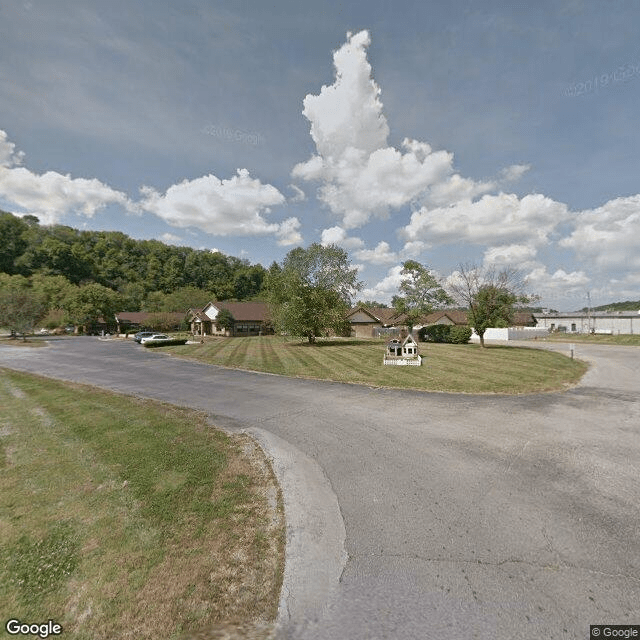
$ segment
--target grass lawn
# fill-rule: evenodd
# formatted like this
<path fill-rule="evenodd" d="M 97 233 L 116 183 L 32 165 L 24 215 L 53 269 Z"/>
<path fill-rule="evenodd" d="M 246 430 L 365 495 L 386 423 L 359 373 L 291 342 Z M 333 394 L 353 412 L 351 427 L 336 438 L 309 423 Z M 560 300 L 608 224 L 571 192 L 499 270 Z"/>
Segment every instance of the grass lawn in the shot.
<path fill-rule="evenodd" d="M 544 339 L 548 341 L 574 343 L 597 344 L 608 344 L 626 346 L 640 346 L 640 334 L 626 334 L 614 335 L 596 334 L 592 335 L 586 334 L 572 334 L 560 333 L 552 333 Z"/>
<path fill-rule="evenodd" d="M 52 621 L 62 625 L 64 638 L 89 640 L 121 638 L 174 639 L 190 633 L 216 638 L 230 623 L 264 638 L 277 612 L 284 560 L 284 521 L 281 498 L 275 478 L 260 449 L 246 436 L 231 437 L 211 427 L 202 413 L 167 405 L 0 369 L 0 606 L 5 622 L 12 617 L 28 623 Z"/>
<path fill-rule="evenodd" d="M 273 336 L 239 338 L 209 337 L 203 344 L 163 347 L 162 351 L 208 363 L 297 377 L 305 377 L 364 384 L 381 387 L 410 388 L 432 391 L 479 393 L 491 392 L 513 394 L 563 389 L 579 380 L 588 367 L 585 363 L 559 354 L 541 350 L 500 346 L 490 346 L 484 349 L 476 345 L 419 344 L 423 362 L 421 367 L 386 366 L 382 364 L 385 342 L 376 340 L 338 339 L 320 341 L 314 346 L 302 341 Z"/>

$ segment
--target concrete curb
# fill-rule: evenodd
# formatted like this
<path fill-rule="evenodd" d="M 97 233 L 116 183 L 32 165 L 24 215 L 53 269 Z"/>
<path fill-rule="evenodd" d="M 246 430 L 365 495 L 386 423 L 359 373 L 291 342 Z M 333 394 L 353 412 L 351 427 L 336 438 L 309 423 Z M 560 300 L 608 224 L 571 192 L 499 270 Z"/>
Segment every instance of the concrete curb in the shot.
<path fill-rule="evenodd" d="M 286 535 L 285 568 L 278 613 L 277 628 L 278 637 L 301 637 L 303 630 L 320 620 L 336 594 L 340 578 L 347 560 L 345 545 L 346 531 L 337 498 L 328 479 L 317 462 L 286 441 L 263 429 L 251 428 L 244 431 L 256 439 L 269 459 L 282 491 L 285 511 Z"/>

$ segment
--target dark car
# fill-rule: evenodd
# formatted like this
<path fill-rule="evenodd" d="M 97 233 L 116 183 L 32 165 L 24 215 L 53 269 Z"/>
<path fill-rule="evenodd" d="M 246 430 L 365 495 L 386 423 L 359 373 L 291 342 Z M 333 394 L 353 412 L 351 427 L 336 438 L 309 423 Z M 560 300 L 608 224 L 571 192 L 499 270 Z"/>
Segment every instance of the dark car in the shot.
<path fill-rule="evenodd" d="M 153 336 L 156 332 L 145 331 L 143 332 L 139 332 L 135 334 L 134 339 L 137 343 L 141 343 L 142 338 L 147 338 Z"/>

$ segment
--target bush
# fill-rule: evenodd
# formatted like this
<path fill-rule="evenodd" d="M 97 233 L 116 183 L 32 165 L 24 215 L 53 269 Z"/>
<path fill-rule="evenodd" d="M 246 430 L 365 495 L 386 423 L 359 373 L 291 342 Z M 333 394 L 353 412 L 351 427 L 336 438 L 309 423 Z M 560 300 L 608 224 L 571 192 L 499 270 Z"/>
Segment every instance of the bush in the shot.
<path fill-rule="evenodd" d="M 150 348 L 165 346 L 176 345 L 183 345 L 187 343 L 187 339 L 172 339 L 170 340 L 165 340 L 161 342 L 146 342 L 143 346 Z"/>
<path fill-rule="evenodd" d="M 453 328 L 449 325 L 437 324 L 421 328 L 418 333 L 419 339 L 426 342 L 444 343 L 448 341 L 450 329 Z"/>
<path fill-rule="evenodd" d="M 460 344 L 466 344 L 472 336 L 472 330 L 469 326 L 447 325 L 441 325 L 437 324 L 421 328 L 418 333 L 419 339 L 426 342 Z"/>
<path fill-rule="evenodd" d="M 468 343 L 472 335 L 472 329 L 467 326 L 451 326 L 450 329 L 448 342 L 455 344 L 464 344 Z"/>

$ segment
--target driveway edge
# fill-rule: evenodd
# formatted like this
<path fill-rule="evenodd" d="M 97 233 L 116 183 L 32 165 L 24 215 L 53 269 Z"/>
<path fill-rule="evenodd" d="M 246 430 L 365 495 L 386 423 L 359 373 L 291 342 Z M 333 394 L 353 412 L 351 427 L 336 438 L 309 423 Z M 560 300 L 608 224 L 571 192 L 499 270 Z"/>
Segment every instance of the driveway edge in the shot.
<path fill-rule="evenodd" d="M 287 637 L 299 637 L 302 630 L 318 621 L 335 596 L 340 578 L 347 560 L 345 547 L 346 531 L 337 498 L 328 479 L 317 462 L 283 439 L 263 429 L 249 428 L 244 431 L 256 439 L 269 459 L 282 491 L 285 512 L 286 532 L 285 567 L 277 620 L 278 634 Z"/>

